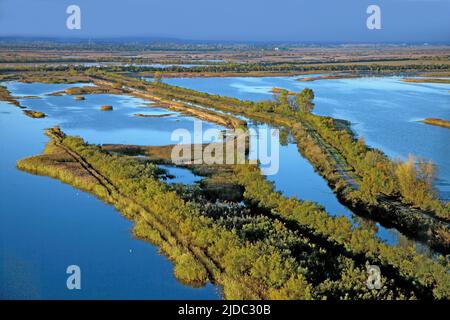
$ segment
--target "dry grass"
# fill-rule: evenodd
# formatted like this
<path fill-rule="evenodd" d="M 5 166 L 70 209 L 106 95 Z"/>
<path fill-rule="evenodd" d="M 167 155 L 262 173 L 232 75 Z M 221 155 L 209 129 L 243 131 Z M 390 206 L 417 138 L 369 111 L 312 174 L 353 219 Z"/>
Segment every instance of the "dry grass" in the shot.
<path fill-rule="evenodd" d="M 109 105 L 102 105 L 101 107 L 100 105 L 100 110 L 105 111 L 111 111 L 113 110 L 113 106 Z"/>
<path fill-rule="evenodd" d="M 28 110 L 23 110 L 24 114 L 28 116 L 28 117 L 35 118 L 42 118 L 46 117 L 46 114 L 42 112 L 38 111 Z"/>
<path fill-rule="evenodd" d="M 450 128 L 450 121 L 442 119 L 434 118 L 427 118 L 421 121 L 422 122 L 431 125 L 439 126 L 447 128 Z"/>

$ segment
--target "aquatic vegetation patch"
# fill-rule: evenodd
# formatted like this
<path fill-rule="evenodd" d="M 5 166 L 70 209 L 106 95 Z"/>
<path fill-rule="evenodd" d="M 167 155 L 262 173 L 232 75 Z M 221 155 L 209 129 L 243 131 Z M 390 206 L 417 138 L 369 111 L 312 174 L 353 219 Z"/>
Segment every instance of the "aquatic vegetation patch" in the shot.
<path fill-rule="evenodd" d="M 29 117 L 34 118 L 45 118 L 46 116 L 46 114 L 42 112 L 38 111 L 30 110 L 23 110 L 23 113 Z"/>
<path fill-rule="evenodd" d="M 101 105 L 99 109 L 103 111 L 111 111 L 113 110 L 113 106 L 109 105 Z"/>
<path fill-rule="evenodd" d="M 421 121 L 422 122 L 431 125 L 439 126 L 441 127 L 450 128 L 450 121 L 448 120 L 441 119 L 435 118 L 427 118 Z"/>

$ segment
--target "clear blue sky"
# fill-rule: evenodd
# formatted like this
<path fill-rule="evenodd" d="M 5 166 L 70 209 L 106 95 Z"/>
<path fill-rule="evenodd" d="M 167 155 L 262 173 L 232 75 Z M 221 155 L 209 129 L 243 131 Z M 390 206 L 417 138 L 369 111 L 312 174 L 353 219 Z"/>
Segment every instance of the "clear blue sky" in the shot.
<path fill-rule="evenodd" d="M 76 37 L 170 37 L 195 40 L 278 41 L 352 42 L 450 42 L 450 0 L 270 0 L 73 0 L 0 0 L 0 36 L 53 36 Z M 367 30 L 366 25 L 366 9 L 369 4 L 378 4 L 382 11 L 382 30 Z M 66 30 L 66 7 L 71 4 L 80 5 L 82 16 L 82 30 Z"/>

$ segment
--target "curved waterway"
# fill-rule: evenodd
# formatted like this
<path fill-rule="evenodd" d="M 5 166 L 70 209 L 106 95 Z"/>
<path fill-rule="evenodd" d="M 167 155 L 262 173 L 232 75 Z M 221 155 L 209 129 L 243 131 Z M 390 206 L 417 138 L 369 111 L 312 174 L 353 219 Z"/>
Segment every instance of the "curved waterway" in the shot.
<path fill-rule="evenodd" d="M 210 284 L 202 288 L 190 288 L 178 282 L 173 275 L 173 266 L 153 245 L 133 238 L 131 231 L 132 223 L 121 216 L 114 207 L 106 204 L 95 197 L 51 178 L 32 175 L 16 169 L 15 164 L 19 159 L 41 153 L 48 140 L 43 130 L 58 124 L 69 134 L 76 134 L 93 143 L 122 143 L 160 145 L 172 143 L 169 132 L 174 128 L 183 127 L 191 131 L 193 127 L 193 119 L 175 113 L 163 118 L 140 118 L 132 115 L 143 110 L 155 114 L 169 111 L 155 107 L 149 108 L 145 101 L 125 96 L 103 95 L 87 95 L 85 101 L 75 101 L 73 96 L 48 96 L 44 94 L 64 89 L 71 85 L 4 83 L 16 96 L 38 96 L 19 100 L 25 105 L 49 115 L 42 120 L 26 117 L 19 108 L 0 100 L 0 130 L 2 139 L 0 156 L 0 298 L 6 299 L 220 299 L 219 289 Z M 67 277 L 66 270 L 69 265 L 78 265 L 81 269 L 81 290 L 68 290 L 66 284 Z M 103 104 L 113 105 L 114 110 L 110 112 L 97 110 Z M 192 180 L 185 172 L 170 172 L 183 183 L 183 174 Z M 205 127 L 218 127 L 204 123 Z"/>
<path fill-rule="evenodd" d="M 171 78 L 163 79 L 166 83 L 199 91 L 255 101 L 272 98 L 271 88 L 276 87 L 299 91 L 306 87 L 312 88 L 315 92 L 316 113 L 352 121 L 352 127 L 358 135 L 364 136 L 369 145 L 379 148 L 392 157 L 406 158 L 410 153 L 434 160 L 440 173 L 436 185 L 442 198 L 446 198 L 449 189 L 450 173 L 450 161 L 447 156 L 445 139 L 450 138 L 450 129 L 428 126 L 416 121 L 428 117 L 449 118 L 450 102 L 449 85 L 406 83 L 395 77 L 325 80 L 310 82 L 297 82 L 298 77 L 220 77 L 216 78 Z M 386 228 L 377 223 L 357 216 L 339 202 L 323 178 L 318 175 L 310 163 L 299 154 L 296 144 L 291 141 L 286 145 L 280 147 L 280 162 L 278 174 L 266 177 L 275 183 L 276 189 L 288 196 L 295 196 L 301 199 L 316 201 L 325 207 L 331 215 L 345 215 L 357 224 L 374 231 L 380 239 L 391 245 L 414 245 L 395 229 Z M 429 250 L 419 243 L 415 243 L 419 251 L 426 252 Z M 415 129 L 424 133 L 419 137 L 415 137 Z M 405 132 L 399 132 L 404 128 Z M 396 140 L 391 136 L 397 136 Z"/>

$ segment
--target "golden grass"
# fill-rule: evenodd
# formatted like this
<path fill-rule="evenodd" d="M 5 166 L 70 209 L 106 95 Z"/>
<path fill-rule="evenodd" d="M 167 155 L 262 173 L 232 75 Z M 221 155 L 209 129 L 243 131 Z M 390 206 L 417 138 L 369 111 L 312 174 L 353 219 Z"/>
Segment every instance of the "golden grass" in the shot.
<path fill-rule="evenodd" d="M 102 105 L 101 107 L 100 105 L 100 110 L 105 111 L 111 111 L 113 110 L 113 106 L 109 105 Z"/>
<path fill-rule="evenodd" d="M 42 118 L 46 117 L 46 114 L 42 112 L 38 111 L 28 110 L 23 110 L 24 114 L 32 118 Z"/>
<path fill-rule="evenodd" d="M 441 119 L 437 118 L 427 118 L 421 121 L 422 122 L 431 125 L 439 126 L 447 128 L 450 128 L 450 121 L 448 120 Z"/>

